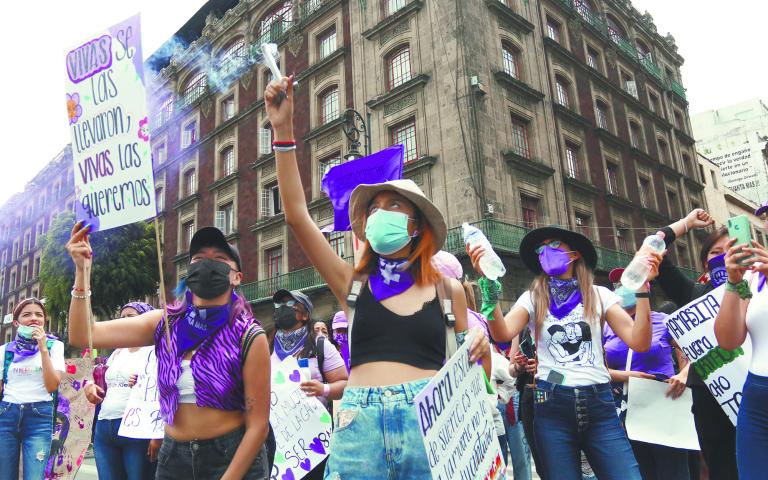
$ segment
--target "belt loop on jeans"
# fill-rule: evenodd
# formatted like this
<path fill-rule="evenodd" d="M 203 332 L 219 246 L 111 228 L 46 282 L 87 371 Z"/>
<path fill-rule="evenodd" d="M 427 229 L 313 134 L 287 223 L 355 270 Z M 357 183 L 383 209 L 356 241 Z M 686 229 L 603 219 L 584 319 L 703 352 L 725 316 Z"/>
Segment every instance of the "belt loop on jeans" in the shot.
<path fill-rule="evenodd" d="M 402 385 L 406 400 L 407 404 L 412 404 L 415 396 L 415 394 L 413 386 L 413 382 L 408 382 L 410 383 L 405 383 Z"/>
<path fill-rule="evenodd" d="M 373 389 L 369 387 L 364 387 L 360 388 L 359 400 L 362 407 L 367 407 L 369 402 L 369 395 L 371 395 Z"/>

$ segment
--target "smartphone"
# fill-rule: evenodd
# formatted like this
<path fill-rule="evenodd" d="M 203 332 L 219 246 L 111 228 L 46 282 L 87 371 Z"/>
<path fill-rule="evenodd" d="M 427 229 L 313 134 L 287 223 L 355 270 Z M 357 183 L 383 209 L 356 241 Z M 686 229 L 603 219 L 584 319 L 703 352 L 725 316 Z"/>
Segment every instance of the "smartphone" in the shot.
<path fill-rule="evenodd" d="M 735 245 L 745 244 L 751 248 L 751 226 L 748 217 L 745 215 L 739 215 L 734 217 L 729 218 L 727 222 L 728 234 L 731 239 L 735 238 L 736 240 Z M 740 263 L 745 263 L 743 262 L 748 259 L 743 259 Z"/>
<path fill-rule="evenodd" d="M 546 380 L 548 382 L 554 384 L 559 385 L 563 383 L 565 379 L 565 376 L 561 373 L 554 370 L 550 370 L 549 374 Z"/>

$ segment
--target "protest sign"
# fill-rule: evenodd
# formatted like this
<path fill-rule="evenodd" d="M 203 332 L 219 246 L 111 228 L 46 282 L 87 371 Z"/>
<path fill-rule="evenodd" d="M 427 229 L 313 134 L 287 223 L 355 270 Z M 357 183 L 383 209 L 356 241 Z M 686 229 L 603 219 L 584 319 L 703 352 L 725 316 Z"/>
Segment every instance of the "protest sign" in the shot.
<path fill-rule="evenodd" d="M 270 476 L 271 480 L 300 480 L 325 459 L 329 454 L 332 425 L 331 416 L 317 398 L 307 397 L 299 387 L 302 380 L 297 360 L 292 356 L 288 356 L 278 365 L 272 364 L 270 408 L 270 423 L 274 432 L 277 446 L 273 468 Z"/>
<path fill-rule="evenodd" d="M 70 49 L 66 56 L 66 101 L 72 140 L 76 202 L 76 217 L 91 224 L 91 232 L 113 228 L 156 216 L 155 194 L 143 69 L 139 14 L 105 30 Z"/>
<path fill-rule="evenodd" d="M 162 439 L 164 435 L 164 422 L 160 414 L 160 406 L 158 396 L 158 390 L 157 361 L 154 347 L 143 347 L 141 358 L 146 360 L 137 364 L 138 376 L 136 384 L 132 387 L 131 392 L 118 433 L 120 436 L 141 439 Z"/>
<path fill-rule="evenodd" d="M 692 363 L 690 368 L 702 379 L 735 426 L 742 394 L 742 388 L 747 376 L 752 351 L 749 336 L 741 347 L 731 351 L 719 347 L 714 331 L 714 323 L 722 301 L 726 286 L 722 285 L 716 289 L 700 297 L 668 316 L 665 321 L 667 328 Z"/>
<path fill-rule="evenodd" d="M 696 450 L 700 449 L 691 409 L 692 403 L 692 395 L 690 389 L 686 388 L 682 395 L 676 399 L 667 396 L 666 392 L 669 387 L 667 383 L 649 379 L 629 377 L 628 402 L 626 421 L 626 428 L 629 439 L 648 443 L 691 450 Z"/>
<path fill-rule="evenodd" d="M 330 169 L 322 179 L 322 189 L 328 196 L 334 208 L 334 218 L 333 231 L 346 231 L 351 229 L 351 225 L 348 210 L 350 197 L 354 188 L 361 184 L 374 184 L 402 178 L 404 145 L 395 145 L 370 155 L 338 165 Z"/>
<path fill-rule="evenodd" d="M 420 428 L 434 480 L 454 480 L 487 479 L 492 480 L 503 477 L 504 464 L 489 405 L 486 399 L 486 387 L 481 365 L 469 362 L 469 348 L 472 342 L 470 336 L 439 372 L 414 399 Z"/>
<path fill-rule="evenodd" d="M 57 411 L 50 456 L 45 475 L 45 480 L 70 480 L 74 479 L 84 458 L 86 452 L 91 442 L 91 436 L 95 406 L 86 400 L 84 386 L 92 381 L 93 361 L 88 358 L 66 359 L 66 370 L 62 376 L 59 388 Z"/>

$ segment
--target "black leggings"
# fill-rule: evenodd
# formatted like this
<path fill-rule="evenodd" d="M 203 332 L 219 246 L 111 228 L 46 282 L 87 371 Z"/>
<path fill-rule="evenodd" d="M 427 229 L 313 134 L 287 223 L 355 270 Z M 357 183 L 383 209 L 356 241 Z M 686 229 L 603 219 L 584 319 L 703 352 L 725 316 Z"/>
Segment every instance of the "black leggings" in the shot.
<path fill-rule="evenodd" d="M 718 402 L 705 386 L 693 385 L 691 389 L 692 393 L 694 419 L 701 450 L 709 471 L 709 480 L 738 480 L 738 473 L 736 459 L 736 430 Z"/>

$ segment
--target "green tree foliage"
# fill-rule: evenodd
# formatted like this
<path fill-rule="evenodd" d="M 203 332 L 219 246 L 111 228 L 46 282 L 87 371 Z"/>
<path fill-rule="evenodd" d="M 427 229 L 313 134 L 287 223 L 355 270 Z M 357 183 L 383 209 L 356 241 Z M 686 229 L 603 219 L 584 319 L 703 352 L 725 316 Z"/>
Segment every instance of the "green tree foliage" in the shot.
<path fill-rule="evenodd" d="M 91 285 L 92 292 L 91 303 L 94 314 L 101 318 L 112 318 L 119 307 L 132 300 L 157 293 L 158 277 L 154 225 L 145 221 L 132 224 L 102 232 L 96 232 L 89 237 L 94 252 Z M 55 320 L 60 321 L 66 318 L 71 298 L 70 294 L 74 279 L 74 265 L 65 248 L 75 221 L 73 214 L 64 214 L 56 218 L 45 237 L 41 262 L 40 280 L 45 294 L 47 311 Z"/>

